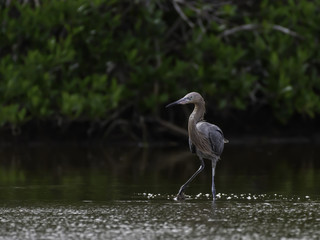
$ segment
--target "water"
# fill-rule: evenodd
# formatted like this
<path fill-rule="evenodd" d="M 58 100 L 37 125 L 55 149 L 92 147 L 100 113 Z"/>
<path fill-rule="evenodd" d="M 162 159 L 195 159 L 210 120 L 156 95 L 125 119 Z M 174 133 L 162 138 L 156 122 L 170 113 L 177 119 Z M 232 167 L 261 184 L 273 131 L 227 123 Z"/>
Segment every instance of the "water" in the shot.
<path fill-rule="evenodd" d="M 0 207 L 1 236 L 6 239 L 132 239 L 170 239 L 174 238 L 193 239 L 219 238 L 224 239 L 245 239 L 295 238 L 318 239 L 320 232 L 320 223 L 319 214 L 320 206 L 319 202 L 309 201 L 225 201 L 219 201 L 214 205 L 208 201 L 200 201 L 182 202 L 137 200 L 133 201 L 128 201 L 69 203 L 55 203 L 27 204 Z"/>
<path fill-rule="evenodd" d="M 145 148 L 122 146 L 109 147 L 99 144 L 84 145 L 74 144 L 33 144 L 26 146 L 8 146 L 0 148 L 0 239 L 183 239 L 320 239 L 320 200 L 319 187 L 320 177 L 319 146 L 311 144 L 292 144 L 273 144 L 227 145 L 222 159 L 218 164 L 216 174 L 217 202 L 212 202 L 210 191 L 210 162 L 205 171 L 199 175 L 186 191 L 187 199 L 181 202 L 173 200 L 181 184 L 186 181 L 198 167 L 199 161 L 187 151 L 187 147 Z"/>

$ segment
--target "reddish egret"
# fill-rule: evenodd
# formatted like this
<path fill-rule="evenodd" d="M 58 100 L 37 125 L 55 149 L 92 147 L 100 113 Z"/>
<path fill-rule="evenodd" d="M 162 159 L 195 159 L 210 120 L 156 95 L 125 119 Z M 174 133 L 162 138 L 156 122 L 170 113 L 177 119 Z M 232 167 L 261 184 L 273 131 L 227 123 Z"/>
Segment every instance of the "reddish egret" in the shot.
<path fill-rule="evenodd" d="M 186 183 L 182 185 L 178 193 L 177 198 L 179 200 L 184 200 L 184 193 L 185 189 L 194 178 L 204 169 L 205 165 L 203 159 L 208 159 L 212 161 L 212 189 L 213 200 L 215 200 L 215 187 L 214 180 L 216 164 L 218 160 L 219 160 L 224 148 L 224 143 L 229 142 L 224 137 L 222 130 L 217 126 L 204 121 L 203 117 L 205 112 L 205 101 L 199 93 L 195 92 L 191 92 L 182 98 L 166 106 L 167 107 L 179 104 L 193 104 L 195 105 L 194 109 L 189 118 L 188 125 L 189 143 L 190 151 L 198 156 L 200 160 L 201 164 L 199 168 L 191 177 Z"/>

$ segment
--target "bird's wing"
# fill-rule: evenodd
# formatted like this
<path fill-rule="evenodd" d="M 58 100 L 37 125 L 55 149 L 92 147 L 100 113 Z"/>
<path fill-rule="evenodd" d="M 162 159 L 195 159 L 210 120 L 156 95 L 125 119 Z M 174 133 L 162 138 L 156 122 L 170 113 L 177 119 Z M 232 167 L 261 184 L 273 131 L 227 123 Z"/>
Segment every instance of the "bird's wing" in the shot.
<path fill-rule="evenodd" d="M 197 129 L 209 139 L 213 152 L 218 156 L 220 156 L 221 155 L 224 148 L 224 136 L 222 130 L 217 126 L 216 125 L 205 122 L 201 122 L 197 123 Z"/>

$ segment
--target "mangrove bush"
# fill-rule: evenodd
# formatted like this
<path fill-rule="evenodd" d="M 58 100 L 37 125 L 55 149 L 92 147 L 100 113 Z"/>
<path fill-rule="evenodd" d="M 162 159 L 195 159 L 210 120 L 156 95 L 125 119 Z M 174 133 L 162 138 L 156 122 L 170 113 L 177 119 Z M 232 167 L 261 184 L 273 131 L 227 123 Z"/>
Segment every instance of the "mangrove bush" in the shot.
<path fill-rule="evenodd" d="M 120 116 L 128 120 L 145 115 L 159 117 L 164 104 L 191 91 L 200 91 L 205 97 L 209 106 L 221 112 L 233 109 L 247 110 L 249 108 L 269 107 L 276 118 L 283 122 L 287 122 L 294 113 L 311 117 L 320 113 L 320 80 L 319 76 L 320 54 L 319 40 L 320 32 L 320 0 L 253 1 L 187 1 L 181 0 L 163 1 L 159 0 L 149 1 L 145 0 L 127 1 L 117 0 L 31 1 L 4 1 L 0 6 L 0 126 L 17 126 L 32 121 L 102 121 L 109 124 Z"/>

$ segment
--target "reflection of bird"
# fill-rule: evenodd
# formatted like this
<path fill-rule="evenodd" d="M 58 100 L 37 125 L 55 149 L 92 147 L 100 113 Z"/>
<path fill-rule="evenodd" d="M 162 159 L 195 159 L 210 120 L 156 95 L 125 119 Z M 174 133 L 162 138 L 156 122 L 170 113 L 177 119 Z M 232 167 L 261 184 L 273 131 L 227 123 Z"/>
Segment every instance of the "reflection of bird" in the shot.
<path fill-rule="evenodd" d="M 215 188 L 214 179 L 216 164 L 219 159 L 224 147 L 224 143 L 229 142 L 224 137 L 222 130 L 217 126 L 204 121 L 203 119 L 205 111 L 205 101 L 199 93 L 195 92 L 191 92 L 182 98 L 166 106 L 167 107 L 179 104 L 188 104 L 192 103 L 195 105 L 194 109 L 189 118 L 188 125 L 189 143 L 190 151 L 197 154 L 201 162 L 201 166 L 191 177 L 184 185 L 182 185 L 178 193 L 177 197 L 178 201 L 184 199 L 184 190 L 193 179 L 204 169 L 205 165 L 203 159 L 208 159 L 212 161 L 212 190 L 213 200 L 215 200 Z"/>

